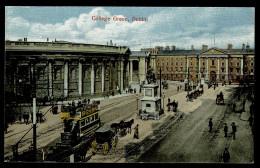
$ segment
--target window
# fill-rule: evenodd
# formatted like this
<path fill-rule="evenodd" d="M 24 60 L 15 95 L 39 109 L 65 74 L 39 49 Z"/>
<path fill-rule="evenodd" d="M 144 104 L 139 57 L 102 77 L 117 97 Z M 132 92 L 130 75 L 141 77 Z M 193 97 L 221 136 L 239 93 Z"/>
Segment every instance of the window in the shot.
<path fill-rule="evenodd" d="M 221 68 L 222 72 L 224 72 L 224 68 Z"/>
<path fill-rule="evenodd" d="M 84 120 L 86 120 L 86 124 L 88 124 L 90 120 L 89 121 L 89 117 Z"/>
<path fill-rule="evenodd" d="M 222 62 L 222 66 L 224 66 L 224 62 Z"/>
<path fill-rule="evenodd" d="M 250 69 L 250 73 L 253 73 L 253 69 Z"/>
<path fill-rule="evenodd" d="M 235 69 L 237 70 L 237 73 L 239 73 L 239 68 Z"/>
<path fill-rule="evenodd" d="M 203 67 L 205 64 L 204 60 L 202 63 Z"/>
<path fill-rule="evenodd" d="M 91 116 L 90 117 L 90 122 L 94 121 L 94 115 L 93 115 Z"/>
<path fill-rule="evenodd" d="M 95 120 L 98 120 L 99 117 L 98 114 L 99 113 L 95 114 Z"/>
<path fill-rule="evenodd" d="M 183 64 L 183 62 L 180 62 L 181 67 Z"/>
<path fill-rule="evenodd" d="M 214 60 L 212 60 L 212 66 L 214 66 Z"/>
<path fill-rule="evenodd" d="M 190 63 L 191 67 L 192 65 L 192 60 Z"/>
<path fill-rule="evenodd" d="M 175 65 L 178 66 L 178 62 L 175 62 Z"/>
<path fill-rule="evenodd" d="M 146 107 L 151 107 L 151 104 L 148 104 L 147 102 Z"/>
<path fill-rule="evenodd" d="M 253 62 L 252 61 L 250 65 L 253 66 Z"/>
<path fill-rule="evenodd" d="M 86 125 L 85 120 L 81 120 L 81 127 L 84 127 Z"/>

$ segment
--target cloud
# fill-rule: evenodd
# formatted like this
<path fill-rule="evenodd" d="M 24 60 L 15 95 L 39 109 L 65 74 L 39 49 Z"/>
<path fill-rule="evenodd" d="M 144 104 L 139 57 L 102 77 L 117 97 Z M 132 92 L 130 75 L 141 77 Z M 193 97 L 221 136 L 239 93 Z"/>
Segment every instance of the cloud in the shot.
<path fill-rule="evenodd" d="M 242 42 L 250 42 L 253 46 L 254 40 L 254 9 L 248 8 L 164 8 L 159 12 L 152 14 L 148 17 L 148 22 L 132 22 L 130 16 L 119 15 L 115 15 L 110 11 L 105 8 L 97 7 L 87 13 L 83 13 L 76 17 L 69 18 L 63 22 L 54 24 L 46 24 L 30 22 L 22 17 L 14 17 L 10 14 L 7 15 L 6 24 L 6 39 L 16 40 L 19 38 L 28 37 L 29 40 L 37 40 L 42 39 L 44 42 L 46 38 L 78 42 L 100 44 L 104 45 L 111 40 L 118 45 L 124 45 L 128 46 L 132 49 L 138 50 L 143 47 L 153 47 L 156 45 L 164 46 L 169 45 L 175 45 L 180 48 L 190 49 L 191 45 L 200 50 L 202 44 L 206 44 L 210 46 L 214 46 L 214 34 L 216 38 L 215 43 L 218 47 L 226 47 L 227 43 L 233 43 L 234 48 L 236 46 L 240 47 Z M 108 22 L 102 21 L 92 20 L 92 16 L 98 17 L 98 16 L 112 18 Z M 118 18 L 123 18 L 128 17 L 131 21 L 113 21 L 114 15 Z M 8 8 L 9 12 L 13 8 Z"/>

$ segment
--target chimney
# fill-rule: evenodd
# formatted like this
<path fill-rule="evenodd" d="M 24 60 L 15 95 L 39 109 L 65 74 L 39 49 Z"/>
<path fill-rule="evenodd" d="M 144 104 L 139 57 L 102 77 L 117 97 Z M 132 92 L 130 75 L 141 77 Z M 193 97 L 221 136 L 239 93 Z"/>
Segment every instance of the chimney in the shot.
<path fill-rule="evenodd" d="M 247 42 L 246 49 L 247 53 L 248 52 L 250 48 L 249 44 Z"/>
<path fill-rule="evenodd" d="M 173 52 L 176 48 L 176 46 L 174 45 L 172 45 L 172 50 Z"/>
<path fill-rule="evenodd" d="M 169 46 L 166 46 L 165 49 L 165 51 L 169 51 L 170 50 Z"/>
<path fill-rule="evenodd" d="M 194 46 L 192 44 L 191 46 L 191 50 L 194 50 Z"/>
<path fill-rule="evenodd" d="M 243 42 L 242 46 L 242 50 L 243 52 L 245 48 L 245 44 Z"/>
<path fill-rule="evenodd" d="M 202 45 L 202 50 L 207 50 L 208 48 L 208 46 L 206 45 Z"/>
<path fill-rule="evenodd" d="M 230 50 L 232 49 L 232 44 L 228 44 L 228 45 L 227 49 Z"/>

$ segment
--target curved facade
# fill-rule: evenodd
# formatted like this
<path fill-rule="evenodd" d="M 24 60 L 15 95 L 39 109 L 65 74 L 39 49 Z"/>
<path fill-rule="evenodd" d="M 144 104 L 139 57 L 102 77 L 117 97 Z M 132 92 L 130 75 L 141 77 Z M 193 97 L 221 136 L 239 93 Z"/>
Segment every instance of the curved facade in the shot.
<path fill-rule="evenodd" d="M 36 98 L 50 97 L 57 98 L 62 96 L 67 97 L 83 97 L 88 98 L 107 94 L 116 93 L 118 90 L 123 91 L 128 85 L 128 63 L 130 51 L 128 47 L 102 45 L 86 44 L 63 42 L 48 42 L 6 41 L 5 44 L 6 55 L 5 60 L 5 86 L 6 100 L 14 98 L 27 98 L 31 97 L 33 90 L 33 86 L 35 86 L 36 93 Z"/>

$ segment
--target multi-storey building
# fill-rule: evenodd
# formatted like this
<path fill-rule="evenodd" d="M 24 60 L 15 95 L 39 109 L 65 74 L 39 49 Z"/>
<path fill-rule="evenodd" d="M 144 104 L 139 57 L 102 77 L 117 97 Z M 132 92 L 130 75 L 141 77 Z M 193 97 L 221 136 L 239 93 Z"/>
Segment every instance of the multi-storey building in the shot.
<path fill-rule="evenodd" d="M 239 80 L 245 77 L 254 78 L 255 70 L 255 61 L 254 50 L 250 49 L 248 44 L 245 49 L 243 44 L 242 49 L 232 49 L 232 45 L 229 44 L 227 49 L 219 49 L 215 47 L 208 49 L 206 45 L 203 45 L 202 50 L 173 50 L 169 51 L 168 48 L 166 51 L 160 50 L 156 56 L 156 64 L 157 78 L 159 78 L 159 73 L 161 68 L 162 75 L 162 79 L 167 80 L 180 81 L 189 80 L 194 82 L 198 82 L 202 80 L 215 82 L 216 81 L 221 82 L 226 81 L 239 82 Z"/>

